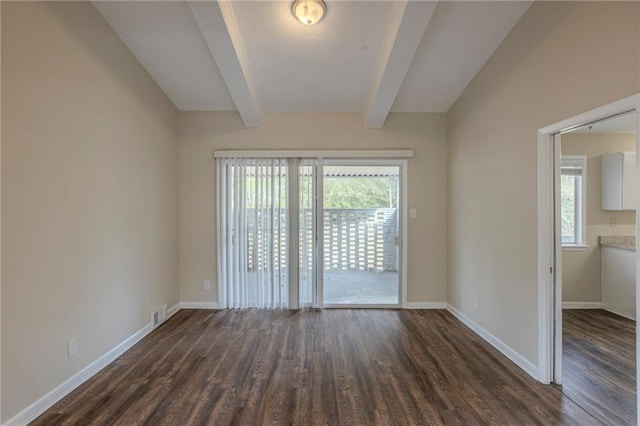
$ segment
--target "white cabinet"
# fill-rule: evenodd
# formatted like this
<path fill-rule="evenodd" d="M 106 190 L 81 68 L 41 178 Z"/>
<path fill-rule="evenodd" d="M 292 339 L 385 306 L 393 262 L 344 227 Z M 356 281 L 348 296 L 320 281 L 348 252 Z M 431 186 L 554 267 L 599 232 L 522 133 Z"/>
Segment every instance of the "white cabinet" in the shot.
<path fill-rule="evenodd" d="M 625 317 L 632 319 L 636 318 L 636 251 L 607 247 L 602 247 L 602 304 L 604 309 Z"/>
<path fill-rule="evenodd" d="M 602 155 L 602 210 L 636 210 L 636 191 L 637 187 L 636 174 L 636 152 L 618 152 Z"/>

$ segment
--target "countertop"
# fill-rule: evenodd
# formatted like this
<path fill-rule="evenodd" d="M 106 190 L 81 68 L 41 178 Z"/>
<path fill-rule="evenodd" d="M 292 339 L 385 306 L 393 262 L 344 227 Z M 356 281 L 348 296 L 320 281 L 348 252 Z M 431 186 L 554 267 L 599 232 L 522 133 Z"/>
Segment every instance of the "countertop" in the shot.
<path fill-rule="evenodd" d="M 599 239 L 601 247 L 608 247 L 634 251 L 636 250 L 636 240 L 635 236 L 600 236 Z"/>

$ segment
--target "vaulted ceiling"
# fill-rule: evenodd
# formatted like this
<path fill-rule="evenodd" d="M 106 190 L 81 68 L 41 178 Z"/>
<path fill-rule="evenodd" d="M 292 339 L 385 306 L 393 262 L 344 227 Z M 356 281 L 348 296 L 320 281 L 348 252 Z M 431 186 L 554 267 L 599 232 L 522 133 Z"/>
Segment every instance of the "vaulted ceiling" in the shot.
<path fill-rule="evenodd" d="M 248 127 L 260 126 L 263 112 L 362 112 L 366 127 L 382 127 L 389 112 L 446 112 L 530 6 L 531 1 L 394 1 L 328 0 L 326 17 L 315 26 L 306 26 L 297 21 L 291 13 L 292 1 L 94 1 L 96 8 L 179 110 L 238 111 Z"/>

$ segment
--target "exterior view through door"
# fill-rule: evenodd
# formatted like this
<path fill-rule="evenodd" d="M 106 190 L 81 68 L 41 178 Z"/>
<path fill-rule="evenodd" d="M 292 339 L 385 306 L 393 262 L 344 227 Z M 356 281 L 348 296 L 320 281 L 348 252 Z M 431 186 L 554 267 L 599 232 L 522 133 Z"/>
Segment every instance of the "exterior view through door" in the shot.
<path fill-rule="evenodd" d="M 217 158 L 218 260 L 219 303 L 222 308 L 284 308 L 366 306 L 399 307 L 401 300 L 400 271 L 402 253 L 400 241 L 401 228 L 402 161 L 362 160 L 333 160 L 290 158 L 225 158 Z"/>
<path fill-rule="evenodd" d="M 400 166 L 361 165 L 353 166 L 346 162 L 327 162 L 323 169 L 323 263 L 324 267 L 323 282 L 324 305 L 399 305 L 399 260 L 400 256 L 399 237 L 400 224 L 399 205 Z"/>

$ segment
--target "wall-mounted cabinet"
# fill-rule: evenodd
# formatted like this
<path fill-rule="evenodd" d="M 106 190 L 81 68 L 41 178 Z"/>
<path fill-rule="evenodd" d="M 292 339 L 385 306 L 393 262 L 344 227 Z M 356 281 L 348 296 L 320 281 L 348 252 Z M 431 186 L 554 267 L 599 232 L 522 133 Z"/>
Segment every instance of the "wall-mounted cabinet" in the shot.
<path fill-rule="evenodd" d="M 636 191 L 637 186 L 636 179 L 637 172 L 636 163 L 636 152 L 619 152 L 602 155 L 602 210 L 635 210 L 637 202 Z"/>

